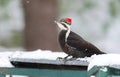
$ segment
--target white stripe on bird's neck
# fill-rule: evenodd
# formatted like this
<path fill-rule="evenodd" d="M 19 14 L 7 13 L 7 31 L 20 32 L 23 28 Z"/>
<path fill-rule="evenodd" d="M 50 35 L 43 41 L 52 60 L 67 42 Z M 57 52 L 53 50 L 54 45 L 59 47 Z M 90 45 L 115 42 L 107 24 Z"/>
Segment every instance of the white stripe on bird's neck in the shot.
<path fill-rule="evenodd" d="M 65 37 L 65 42 L 67 42 L 67 39 L 70 33 L 70 25 L 69 25 L 65 23 L 64 22 L 65 26 L 66 24 L 67 30 Z"/>
<path fill-rule="evenodd" d="M 65 42 L 67 42 L 67 39 L 70 33 L 70 25 L 69 25 L 64 22 L 62 22 L 63 24 L 60 23 L 56 21 L 55 22 L 59 27 L 61 30 L 67 30 L 65 37 Z M 65 28 L 63 25 L 64 23 L 66 26 Z M 67 28 L 66 29 L 66 27 L 67 27 Z"/>
<path fill-rule="evenodd" d="M 65 36 L 65 42 L 67 42 L 67 39 L 70 33 L 70 29 L 68 29 Z"/>

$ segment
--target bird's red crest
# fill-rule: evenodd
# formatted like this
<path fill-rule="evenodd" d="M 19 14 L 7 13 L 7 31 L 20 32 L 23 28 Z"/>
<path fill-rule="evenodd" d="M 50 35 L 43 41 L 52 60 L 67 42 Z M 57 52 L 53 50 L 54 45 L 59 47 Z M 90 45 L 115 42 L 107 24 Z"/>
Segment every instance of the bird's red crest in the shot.
<path fill-rule="evenodd" d="M 70 18 L 66 18 L 67 21 L 71 24 L 72 24 L 72 19 Z"/>

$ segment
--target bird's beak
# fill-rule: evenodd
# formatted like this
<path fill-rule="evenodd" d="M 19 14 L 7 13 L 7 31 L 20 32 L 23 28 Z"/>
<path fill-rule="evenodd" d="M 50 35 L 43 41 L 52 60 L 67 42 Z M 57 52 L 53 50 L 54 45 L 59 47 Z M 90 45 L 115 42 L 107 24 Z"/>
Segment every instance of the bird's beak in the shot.
<path fill-rule="evenodd" d="M 61 30 L 66 30 L 66 29 L 60 22 L 56 21 L 54 21 L 58 26 Z"/>

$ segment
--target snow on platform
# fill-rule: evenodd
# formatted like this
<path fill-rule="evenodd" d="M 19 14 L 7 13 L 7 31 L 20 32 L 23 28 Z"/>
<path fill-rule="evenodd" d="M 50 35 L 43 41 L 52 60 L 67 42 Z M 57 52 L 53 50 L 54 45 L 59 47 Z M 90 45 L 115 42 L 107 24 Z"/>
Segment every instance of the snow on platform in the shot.
<path fill-rule="evenodd" d="M 101 55 L 94 55 L 92 56 L 88 66 L 88 72 L 92 67 L 97 66 L 107 66 L 116 68 L 120 69 L 120 54 L 103 54 Z"/>
<path fill-rule="evenodd" d="M 0 67 L 13 67 L 13 66 L 10 62 L 10 61 L 9 57 L 14 53 L 12 52 L 0 52 Z"/>
<path fill-rule="evenodd" d="M 10 63 L 13 62 L 17 62 L 30 63 L 34 64 L 35 63 L 49 64 L 60 65 L 66 65 L 70 66 L 68 65 L 77 66 L 88 66 L 88 70 L 89 70 L 94 66 L 108 66 L 118 68 L 120 69 L 120 54 L 109 54 L 95 55 L 91 56 L 93 57 L 87 58 L 79 58 L 76 60 L 68 61 L 66 62 L 65 63 L 63 59 L 58 60 L 57 58 L 60 57 L 64 58 L 64 57 L 68 55 L 63 52 L 52 52 L 49 50 L 37 50 L 35 51 L 31 51 L 27 52 L 26 50 L 26 52 L 24 51 L 8 52 L 0 52 L 0 67 L 15 67 Z"/>
<path fill-rule="evenodd" d="M 75 60 L 65 62 L 63 59 L 58 59 L 56 58 L 61 57 L 63 58 L 67 56 L 68 55 L 63 52 L 52 52 L 49 50 L 39 50 L 41 49 L 34 51 L 28 51 L 30 52 L 26 51 L 27 52 L 23 51 L 9 52 L 0 52 L 0 67 L 14 67 L 11 63 L 12 61 L 14 65 L 14 62 L 16 62 L 20 63 L 18 62 L 22 63 L 20 62 L 25 63 L 33 63 L 31 64 L 36 63 L 48 64 L 61 65 L 66 65 L 81 66 L 87 66 L 88 64 L 88 62 L 86 58 L 82 58 Z"/>
<path fill-rule="evenodd" d="M 42 64 L 40 63 L 44 64 L 48 64 L 61 65 L 67 65 L 82 66 L 87 66 L 88 64 L 87 60 L 84 58 L 77 60 L 79 59 L 75 60 L 70 60 L 65 62 L 63 59 L 56 59 L 59 57 L 63 58 L 67 56 L 68 55 L 63 52 L 52 52 L 48 50 L 43 50 L 45 51 L 41 50 L 35 50 L 37 51 L 27 52 L 17 52 L 12 55 L 10 60 L 13 62 L 15 62 L 22 63 L 20 62 L 25 63 L 33 63 Z"/>

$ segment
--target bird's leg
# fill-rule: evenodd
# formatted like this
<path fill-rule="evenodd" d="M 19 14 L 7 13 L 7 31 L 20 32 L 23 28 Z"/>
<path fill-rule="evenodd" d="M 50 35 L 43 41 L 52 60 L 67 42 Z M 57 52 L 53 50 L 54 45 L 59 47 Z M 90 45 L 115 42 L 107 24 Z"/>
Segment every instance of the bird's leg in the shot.
<path fill-rule="evenodd" d="M 72 61 L 78 59 L 72 56 L 71 58 L 67 58 L 71 55 L 69 55 L 65 57 L 63 61 L 64 61 L 65 64 L 67 61 Z"/>
<path fill-rule="evenodd" d="M 62 58 L 63 57 L 59 57 L 55 60 L 63 60 L 65 64 L 68 60 L 69 61 L 75 60 L 78 59 L 72 56 L 71 58 L 67 58 L 71 56 L 72 55 L 67 55 L 66 57 Z"/>
<path fill-rule="evenodd" d="M 61 58 L 64 62 L 65 64 L 69 59 L 67 58 L 71 55 L 67 55 L 66 57 L 62 58 L 63 57 L 59 57 L 56 59 L 61 60 Z"/>
<path fill-rule="evenodd" d="M 57 57 L 56 60 L 60 60 L 65 58 L 60 57 Z"/>
<path fill-rule="evenodd" d="M 57 60 L 59 60 L 63 59 L 63 60 L 67 59 L 70 55 L 67 55 L 67 56 L 63 58 L 61 57 L 57 57 L 56 61 Z"/>
<path fill-rule="evenodd" d="M 74 57 L 73 57 L 69 59 L 70 61 L 78 59 Z"/>
<path fill-rule="evenodd" d="M 68 56 L 64 57 L 64 59 L 66 59 L 71 55 L 66 55 Z"/>

